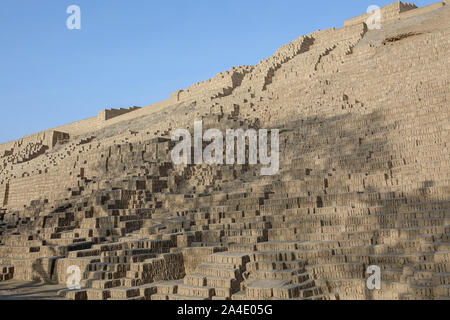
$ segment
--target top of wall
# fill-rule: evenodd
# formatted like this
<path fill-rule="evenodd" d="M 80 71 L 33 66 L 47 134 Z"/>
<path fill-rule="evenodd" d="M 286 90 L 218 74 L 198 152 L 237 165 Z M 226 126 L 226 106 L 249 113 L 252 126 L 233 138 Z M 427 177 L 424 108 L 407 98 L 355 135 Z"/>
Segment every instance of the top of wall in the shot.
<path fill-rule="evenodd" d="M 224 89 L 233 88 L 236 82 L 240 83 L 242 76 L 251 71 L 252 66 L 243 66 L 234 68 L 229 71 L 220 73 L 211 79 L 194 84 L 190 87 L 184 90 L 180 90 L 172 94 L 169 99 L 156 103 L 140 109 L 136 109 L 128 110 L 134 112 L 125 112 L 114 110 L 104 110 L 99 112 L 114 114 L 114 117 L 108 118 L 108 125 L 114 124 L 121 121 L 128 120 L 160 111 L 170 106 L 189 99 L 191 94 L 195 99 L 197 95 L 202 95 L 206 92 L 211 95 L 217 93 L 221 94 Z M 419 8 L 415 4 L 398 1 L 381 8 L 382 22 L 391 22 L 397 20 L 404 19 L 438 9 L 446 4 L 446 1 Z M 68 124 L 40 132 L 18 139 L 8 142 L 0 144 L 0 151 L 4 151 L 13 148 L 16 143 L 22 140 L 32 140 L 37 135 L 43 135 L 51 131 L 62 131 L 74 136 L 82 135 L 90 132 L 97 127 L 98 121 L 98 115 L 93 117 Z M 370 12 L 344 21 L 344 28 L 338 29 L 331 28 L 327 30 L 320 31 L 322 35 L 329 31 L 332 33 L 342 30 L 343 33 L 347 27 L 352 26 L 366 22 L 373 12 Z M 289 43 L 278 50 L 272 57 L 279 55 L 284 55 L 286 51 L 291 51 L 293 43 Z M 261 63 L 272 60 L 269 58 L 259 62 Z M 240 77 L 234 77 L 237 73 Z M 332 37 L 336 37 L 335 33 Z"/>
<path fill-rule="evenodd" d="M 407 18 L 434 10 L 446 5 L 446 1 L 442 2 L 438 2 L 424 7 L 419 8 L 414 4 L 405 2 L 397 1 L 381 8 L 380 9 L 381 19 L 381 23 L 388 23 Z M 361 23 L 365 23 L 374 15 L 374 11 L 364 14 L 344 21 L 344 26 L 349 26 Z"/>

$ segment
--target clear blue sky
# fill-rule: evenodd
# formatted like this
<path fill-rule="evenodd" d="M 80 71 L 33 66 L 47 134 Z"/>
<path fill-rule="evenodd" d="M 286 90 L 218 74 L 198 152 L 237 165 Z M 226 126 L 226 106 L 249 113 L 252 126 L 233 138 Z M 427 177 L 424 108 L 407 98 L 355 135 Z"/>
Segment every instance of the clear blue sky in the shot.
<path fill-rule="evenodd" d="M 304 1 L 298 0 L 177 0 L 76 0 L 1 0 L 0 8 L 0 143 L 16 139 L 29 134 L 93 116 L 102 109 L 112 107 L 144 106 L 167 98 L 175 90 L 185 88 L 196 82 L 205 80 L 233 66 L 256 63 L 273 54 L 276 49 L 298 37 L 316 30 L 342 26 L 344 20 L 364 13 L 370 4 L 383 6 L 393 1 L 387 0 Z M 81 30 L 70 30 L 66 29 L 67 7 L 73 3 L 81 7 Z M 436 0 L 414 1 L 419 6 L 431 4 Z"/>

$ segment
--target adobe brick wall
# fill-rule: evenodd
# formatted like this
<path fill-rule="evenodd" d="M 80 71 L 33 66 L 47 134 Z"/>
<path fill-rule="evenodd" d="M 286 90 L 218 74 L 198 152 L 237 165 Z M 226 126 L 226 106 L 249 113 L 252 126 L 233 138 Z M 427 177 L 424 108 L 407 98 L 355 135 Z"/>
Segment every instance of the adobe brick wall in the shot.
<path fill-rule="evenodd" d="M 416 10 L 414 9 L 418 7 L 413 4 L 405 3 L 399 1 L 386 6 L 381 8 L 381 23 L 389 23 L 400 19 L 400 14 L 412 10 Z M 365 23 L 371 17 L 373 13 L 368 13 L 361 15 L 344 21 L 344 26 L 348 26 L 360 23 Z"/>

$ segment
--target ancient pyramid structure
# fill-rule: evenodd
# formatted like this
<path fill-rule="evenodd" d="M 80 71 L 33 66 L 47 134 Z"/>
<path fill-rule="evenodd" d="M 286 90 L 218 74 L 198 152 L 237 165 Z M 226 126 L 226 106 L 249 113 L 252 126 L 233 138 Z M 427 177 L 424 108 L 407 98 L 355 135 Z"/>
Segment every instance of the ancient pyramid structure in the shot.
<path fill-rule="evenodd" d="M 450 299 L 450 8 L 444 1 L 420 9 L 412 4 L 396 2 L 381 9 L 381 30 L 369 25 L 371 13 L 345 21 L 344 27 L 318 31 L 296 39 L 256 65 L 238 67 L 173 94 L 168 100 L 143 108 L 104 110 L 94 117 L 28 136 L 0 146 L 0 282 L 0 286 L 11 281 L 40 281 L 65 286 L 79 273 L 79 288 L 63 289 L 58 293 L 66 299 L 142 299 L 153 300 L 188 299 Z M 200 119 L 205 128 L 279 129 L 280 166 L 276 175 L 260 176 L 261 164 L 208 165 L 204 164 L 175 165 L 171 159 L 171 133 L 178 128 L 191 128 Z M 369 288 L 367 271 L 372 265 L 380 269 L 381 288 Z"/>

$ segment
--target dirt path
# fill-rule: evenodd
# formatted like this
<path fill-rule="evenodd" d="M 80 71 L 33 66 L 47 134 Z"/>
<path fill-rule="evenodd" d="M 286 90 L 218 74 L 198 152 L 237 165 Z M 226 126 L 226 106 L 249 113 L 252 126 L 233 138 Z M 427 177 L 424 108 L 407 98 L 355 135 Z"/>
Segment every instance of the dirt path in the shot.
<path fill-rule="evenodd" d="M 0 282 L 0 300 L 64 300 L 56 293 L 60 290 L 66 288 L 62 285 L 53 285 L 44 283 L 36 282 L 27 282 L 11 280 L 12 281 Z"/>

